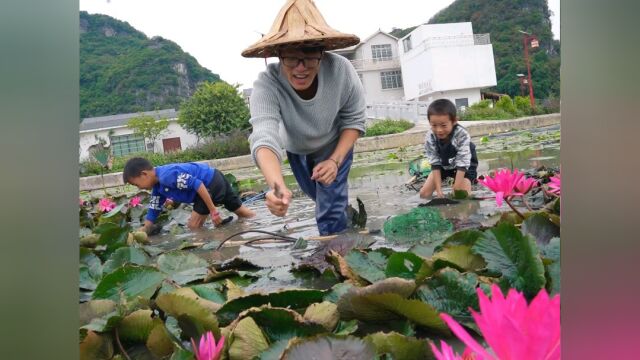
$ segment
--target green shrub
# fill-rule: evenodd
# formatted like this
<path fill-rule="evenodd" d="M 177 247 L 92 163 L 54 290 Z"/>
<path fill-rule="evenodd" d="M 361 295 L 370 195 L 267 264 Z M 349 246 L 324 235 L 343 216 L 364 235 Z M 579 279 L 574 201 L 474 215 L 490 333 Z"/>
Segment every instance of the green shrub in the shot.
<path fill-rule="evenodd" d="M 250 154 L 250 150 L 246 132 L 235 130 L 229 134 L 221 136 L 203 143 L 197 146 L 180 151 L 165 154 L 161 153 L 141 152 L 119 157 L 114 157 L 113 162 L 112 169 L 104 172 L 106 173 L 122 171 L 127 160 L 133 157 L 139 156 L 147 158 L 154 166 L 162 165 L 170 163 L 189 162 L 231 157 Z M 100 175 L 100 164 L 95 161 L 85 161 L 80 163 L 80 176 Z"/>
<path fill-rule="evenodd" d="M 528 115 L 533 113 L 533 110 L 531 106 L 530 99 L 527 97 L 520 96 L 516 96 L 514 99 L 515 106 L 518 111 L 524 114 Z"/>
<path fill-rule="evenodd" d="M 475 120 L 498 120 L 513 119 L 515 116 L 501 109 L 496 107 L 492 108 L 475 108 L 471 107 L 462 112 L 459 116 L 460 120 L 468 121 Z"/>
<path fill-rule="evenodd" d="M 517 114 L 517 109 L 512 100 L 508 95 L 504 95 L 496 102 L 496 106 L 495 107 L 504 111 L 511 114 Z"/>
<path fill-rule="evenodd" d="M 409 129 L 413 127 L 414 123 L 407 120 L 402 119 L 398 120 L 388 118 L 377 122 L 367 128 L 364 136 L 366 137 L 382 135 L 399 133 Z"/>
<path fill-rule="evenodd" d="M 468 108 L 473 109 L 488 109 L 492 103 L 492 101 L 490 100 L 481 100 L 478 102 L 473 104 Z"/>

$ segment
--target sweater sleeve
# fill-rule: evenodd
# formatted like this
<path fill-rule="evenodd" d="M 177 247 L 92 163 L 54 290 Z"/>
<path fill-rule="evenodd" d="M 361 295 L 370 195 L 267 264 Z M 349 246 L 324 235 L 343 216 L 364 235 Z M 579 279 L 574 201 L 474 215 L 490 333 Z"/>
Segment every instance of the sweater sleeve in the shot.
<path fill-rule="evenodd" d="M 251 124 L 253 129 L 249 139 L 252 157 L 257 165 L 256 153 L 259 148 L 266 147 L 270 149 L 275 153 L 279 160 L 281 160 L 281 139 L 279 133 L 279 128 L 282 121 L 280 113 L 280 107 L 275 93 L 274 86 L 270 84 L 266 74 L 262 73 L 254 83 L 254 87 L 250 101 Z"/>
<path fill-rule="evenodd" d="M 430 165 L 432 169 L 442 169 L 442 163 L 437 150 L 436 145 L 437 140 L 431 131 L 429 130 L 426 135 L 425 146 L 425 156 Z"/>
<path fill-rule="evenodd" d="M 357 129 L 362 136 L 365 131 L 366 109 L 366 103 L 364 89 L 358 76 L 351 64 L 344 64 L 347 68 L 348 76 L 351 87 L 351 90 L 347 93 L 348 98 L 344 106 L 340 109 L 339 113 L 341 120 L 340 131 L 347 129 Z"/>
<path fill-rule="evenodd" d="M 470 143 L 471 139 L 469 133 L 465 130 L 461 128 L 455 135 L 454 141 L 454 145 L 457 151 L 455 159 L 455 165 L 457 169 L 463 171 L 467 171 L 471 164 L 471 158 L 472 156 L 470 147 Z"/>

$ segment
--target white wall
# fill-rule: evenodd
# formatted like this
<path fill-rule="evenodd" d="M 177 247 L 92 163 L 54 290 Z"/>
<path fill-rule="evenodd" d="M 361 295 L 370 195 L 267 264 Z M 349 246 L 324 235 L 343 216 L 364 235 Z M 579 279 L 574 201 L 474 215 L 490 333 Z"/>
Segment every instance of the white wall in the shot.
<path fill-rule="evenodd" d="M 369 104 L 378 102 L 401 101 L 404 96 L 404 92 L 403 88 L 389 89 L 382 89 L 382 85 L 380 75 L 380 71 L 369 71 L 362 73 L 362 79 L 365 92 L 366 102 Z"/>
<path fill-rule="evenodd" d="M 392 51 L 392 57 L 398 57 L 399 55 L 397 45 L 397 40 L 390 36 L 380 32 L 378 32 L 365 42 L 364 42 L 357 48 L 355 52 L 354 59 L 372 59 L 371 45 L 382 45 L 387 44 L 391 45 Z"/>
<path fill-rule="evenodd" d="M 361 44 L 355 51 L 354 60 L 365 60 L 364 68 L 357 71 L 361 75 L 367 103 L 398 101 L 402 100 L 404 96 L 404 92 L 403 88 L 389 89 L 382 89 L 382 85 L 380 75 L 380 71 L 400 70 L 400 67 L 389 62 L 390 66 L 385 66 L 385 62 L 378 62 L 375 69 L 367 69 L 367 66 L 371 66 L 366 62 L 373 60 L 371 46 L 374 45 L 382 45 L 387 44 L 391 45 L 392 54 L 392 58 L 396 58 L 399 56 L 396 39 L 383 33 L 378 32 Z"/>
<path fill-rule="evenodd" d="M 402 39 L 398 43 L 399 49 L 403 53 L 400 58 L 404 81 L 404 96 L 405 100 L 421 99 L 435 92 L 444 92 L 461 89 L 473 89 L 493 86 L 497 84 L 492 44 L 480 45 L 474 45 L 474 39 L 470 23 L 454 23 L 456 24 L 424 25 L 417 28 L 411 33 L 414 48 L 404 54 L 402 47 Z"/>
<path fill-rule="evenodd" d="M 430 103 L 435 100 L 440 99 L 447 99 L 455 104 L 455 99 L 468 98 L 468 106 L 475 104 L 481 100 L 480 88 L 475 88 L 471 89 L 467 89 L 444 91 L 439 91 L 431 93 L 432 94 L 422 96 L 418 101 L 425 101 Z"/>
<path fill-rule="evenodd" d="M 125 126 L 111 129 L 100 129 L 85 131 L 80 133 L 79 146 L 79 157 L 80 161 L 90 158 L 88 150 L 90 146 L 98 144 L 97 136 L 106 140 L 108 145 L 110 145 L 110 140 L 109 136 L 114 136 L 132 134 L 133 130 Z M 154 152 L 163 152 L 162 139 L 180 137 L 181 145 L 182 149 L 195 146 L 197 142 L 197 137 L 194 135 L 189 133 L 177 123 L 176 119 L 171 119 L 168 127 L 154 143 Z"/>

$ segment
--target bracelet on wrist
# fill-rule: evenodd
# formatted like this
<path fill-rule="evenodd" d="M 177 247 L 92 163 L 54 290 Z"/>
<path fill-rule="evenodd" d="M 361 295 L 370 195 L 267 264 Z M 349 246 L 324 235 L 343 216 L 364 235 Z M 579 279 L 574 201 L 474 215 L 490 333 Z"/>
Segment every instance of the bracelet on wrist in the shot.
<path fill-rule="evenodd" d="M 328 158 L 333 161 L 334 161 L 334 162 L 339 169 L 340 164 L 339 161 L 334 158 Z"/>

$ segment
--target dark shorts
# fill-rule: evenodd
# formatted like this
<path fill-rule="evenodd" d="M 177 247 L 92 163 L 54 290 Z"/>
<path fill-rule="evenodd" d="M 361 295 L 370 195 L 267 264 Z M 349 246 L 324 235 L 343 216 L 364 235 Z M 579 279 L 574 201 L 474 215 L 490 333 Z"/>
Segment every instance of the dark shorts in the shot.
<path fill-rule="evenodd" d="M 470 168 L 465 172 L 465 176 L 464 177 L 470 180 L 471 184 L 476 184 L 477 182 L 477 173 L 475 168 Z M 455 179 L 456 171 L 458 170 L 454 169 L 449 170 L 441 169 L 441 179 L 444 180 L 449 177 Z"/>
<path fill-rule="evenodd" d="M 230 184 L 219 170 L 216 169 L 208 188 L 209 193 L 213 201 L 214 205 L 218 206 L 223 205 L 228 210 L 232 212 L 236 210 L 242 206 L 242 202 L 234 192 Z M 193 206 L 194 211 L 201 215 L 208 215 L 210 212 L 204 201 L 200 197 L 199 195 L 196 195 Z"/>

